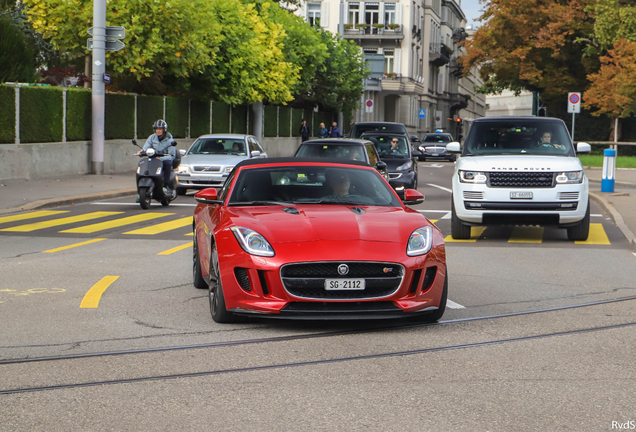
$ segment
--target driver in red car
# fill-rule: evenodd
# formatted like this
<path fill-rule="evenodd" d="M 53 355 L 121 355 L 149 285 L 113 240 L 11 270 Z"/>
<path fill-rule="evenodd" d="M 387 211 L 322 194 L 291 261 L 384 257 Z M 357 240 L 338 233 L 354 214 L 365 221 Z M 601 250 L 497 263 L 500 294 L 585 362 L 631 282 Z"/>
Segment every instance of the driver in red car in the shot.
<path fill-rule="evenodd" d="M 349 174 L 345 171 L 337 170 L 330 170 L 332 171 L 327 171 L 326 176 L 327 184 L 333 189 L 333 194 L 326 197 L 327 199 L 332 198 L 336 199 L 338 198 L 345 197 L 349 195 L 350 185 L 351 183 Z"/>

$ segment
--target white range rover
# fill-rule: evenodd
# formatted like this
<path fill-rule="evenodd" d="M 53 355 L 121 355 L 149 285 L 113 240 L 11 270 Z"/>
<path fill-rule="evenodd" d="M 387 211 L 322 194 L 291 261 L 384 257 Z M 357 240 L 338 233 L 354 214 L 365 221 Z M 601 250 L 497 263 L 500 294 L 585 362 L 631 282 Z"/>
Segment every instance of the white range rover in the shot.
<path fill-rule="evenodd" d="M 454 239 L 470 239 L 472 226 L 487 225 L 525 225 L 556 226 L 567 229 L 568 239 L 582 241 L 588 238 L 590 215 L 588 181 L 576 153 L 587 153 L 592 149 L 588 143 L 579 143 L 575 149 L 565 124 L 561 119 L 538 117 L 502 117 L 498 118 L 481 118 L 474 121 L 466 138 L 463 151 L 458 142 L 448 143 L 447 151 L 461 154 L 456 163 L 452 183 L 452 201 L 451 234 Z"/>

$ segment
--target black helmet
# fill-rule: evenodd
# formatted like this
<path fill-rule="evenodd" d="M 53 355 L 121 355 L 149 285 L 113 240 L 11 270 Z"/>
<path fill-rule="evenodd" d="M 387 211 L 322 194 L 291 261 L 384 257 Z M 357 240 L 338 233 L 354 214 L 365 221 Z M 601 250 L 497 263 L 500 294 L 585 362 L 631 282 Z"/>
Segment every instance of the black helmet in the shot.
<path fill-rule="evenodd" d="M 162 119 L 158 119 L 153 125 L 153 130 L 155 129 L 162 128 L 166 133 L 168 126 L 167 122 Z"/>

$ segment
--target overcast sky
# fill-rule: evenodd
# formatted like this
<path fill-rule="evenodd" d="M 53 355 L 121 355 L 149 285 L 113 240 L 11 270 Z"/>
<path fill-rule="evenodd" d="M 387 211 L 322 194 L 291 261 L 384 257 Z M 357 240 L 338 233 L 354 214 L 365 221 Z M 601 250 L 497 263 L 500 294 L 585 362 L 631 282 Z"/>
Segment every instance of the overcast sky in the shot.
<path fill-rule="evenodd" d="M 477 18 L 481 15 L 480 9 L 483 7 L 480 5 L 479 0 L 461 0 L 461 8 L 466 16 L 467 20 L 467 25 L 473 25 L 474 28 L 478 23 L 476 22 Z"/>

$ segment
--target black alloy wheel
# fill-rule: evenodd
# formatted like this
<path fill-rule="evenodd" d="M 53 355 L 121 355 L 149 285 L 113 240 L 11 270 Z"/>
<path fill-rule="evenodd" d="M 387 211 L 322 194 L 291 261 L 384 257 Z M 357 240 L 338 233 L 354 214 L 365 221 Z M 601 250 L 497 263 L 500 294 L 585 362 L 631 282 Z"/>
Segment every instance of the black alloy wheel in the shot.
<path fill-rule="evenodd" d="M 193 253 L 193 284 L 196 288 L 201 289 L 205 289 L 209 287 L 202 275 L 200 259 L 198 247 L 197 235 L 196 230 L 194 230 Z"/>
<path fill-rule="evenodd" d="M 216 245 L 215 243 L 212 253 L 212 266 L 211 266 L 216 278 L 216 283 L 214 287 L 210 284 L 209 293 L 209 299 L 211 315 L 213 320 L 218 323 L 229 323 L 236 322 L 236 318 L 235 314 L 228 312 L 226 307 L 220 274 L 218 259 L 218 254 Z"/>
<path fill-rule="evenodd" d="M 141 208 L 145 210 L 150 208 L 152 198 L 150 193 L 149 188 L 140 188 L 139 191 L 140 204 Z"/>
<path fill-rule="evenodd" d="M 439 321 L 444 314 L 447 302 L 448 292 L 448 281 L 447 268 L 445 268 L 445 276 L 443 290 L 438 309 L 436 311 L 421 316 L 421 322 L 432 323 Z"/>

